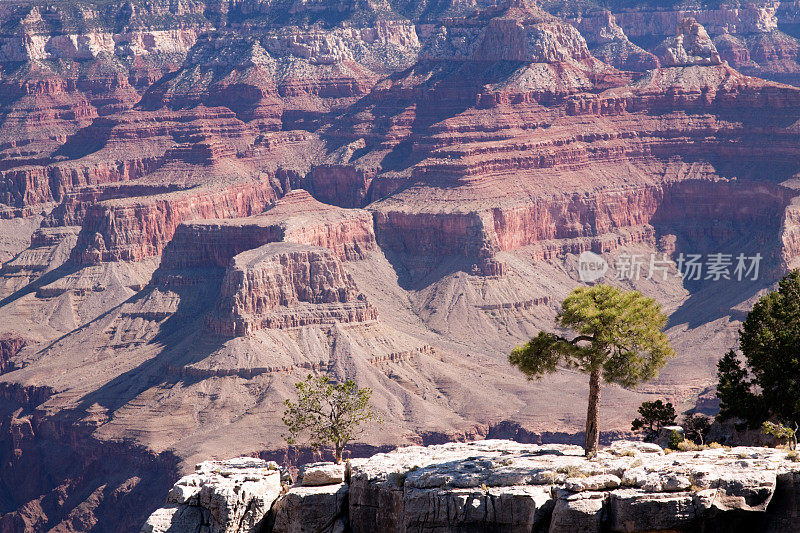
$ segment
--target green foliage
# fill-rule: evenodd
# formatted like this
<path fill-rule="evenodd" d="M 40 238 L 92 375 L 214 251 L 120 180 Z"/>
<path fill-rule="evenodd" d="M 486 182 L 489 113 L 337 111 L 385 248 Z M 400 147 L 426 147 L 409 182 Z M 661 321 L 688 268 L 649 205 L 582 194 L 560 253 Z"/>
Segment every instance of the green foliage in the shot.
<path fill-rule="evenodd" d="M 295 444 L 298 435 L 308 432 L 310 446 L 316 448 L 327 445 L 333 446 L 336 462 L 341 462 L 342 453 L 347 444 L 360 433 L 360 424 L 376 418 L 370 404 L 371 388 L 359 388 L 352 379 L 338 384 L 331 382 L 327 376 L 314 376 L 309 374 L 305 380 L 295 384 L 298 396 L 297 403 L 287 399 L 284 403 L 286 408 L 282 419 L 289 431 L 285 437 L 288 444 Z"/>
<path fill-rule="evenodd" d="M 740 334 L 740 347 L 756 383 L 760 388 L 764 403 L 768 406 L 770 414 L 780 419 L 789 420 L 797 419 L 800 412 L 800 271 L 794 270 L 779 283 L 779 289 L 764 296 L 757 302 L 745 321 Z"/>
<path fill-rule="evenodd" d="M 627 291 L 606 285 L 599 284 L 591 287 L 577 287 L 563 302 L 561 311 L 557 318 L 557 326 L 574 330 L 579 335 L 570 342 L 554 334 L 541 332 L 527 343 L 514 349 L 508 359 L 531 379 L 555 372 L 560 364 L 587 372 L 599 368 L 606 382 L 619 384 L 624 387 L 632 387 L 644 381 L 654 378 L 674 352 L 662 330 L 668 320 L 658 303 L 636 291 Z"/>
<path fill-rule="evenodd" d="M 510 363 L 520 369 L 531 380 L 553 372 L 560 366 L 572 367 L 590 375 L 590 399 L 587 417 L 587 437 L 586 454 L 596 452 L 596 443 L 589 442 L 590 432 L 596 437 L 598 392 L 593 394 L 593 390 L 599 391 L 599 378 L 626 387 L 631 387 L 655 377 L 674 352 L 667 338 L 662 331 L 668 320 L 658 303 L 636 291 L 627 291 L 607 285 L 599 284 L 591 287 L 578 287 L 563 301 L 561 311 L 556 320 L 557 326 L 573 330 L 577 334 L 571 341 L 555 334 L 542 332 L 525 344 L 514 348 L 509 357 Z"/>
<path fill-rule="evenodd" d="M 644 431 L 647 439 L 653 439 L 657 434 L 659 429 L 663 426 L 672 425 L 675 423 L 676 415 L 672 402 L 663 403 L 661 399 L 651 402 L 647 401 L 642 403 L 638 410 L 641 417 L 638 417 L 632 421 L 631 427 L 633 431 Z"/>
<path fill-rule="evenodd" d="M 783 441 L 790 446 L 790 450 L 795 451 L 797 444 L 797 438 L 796 436 L 798 428 L 797 424 L 794 425 L 794 429 L 782 424 L 766 421 L 762 424 L 761 429 L 762 433 L 772 436 Z"/>
<path fill-rule="evenodd" d="M 680 432 L 673 430 L 670 434 L 668 440 L 668 448 L 674 450 L 678 450 L 680 446 L 684 439 Z"/>
<path fill-rule="evenodd" d="M 729 350 L 717 363 L 717 396 L 720 400 L 720 410 L 718 417 L 721 421 L 733 418 L 741 418 L 749 421 L 760 416 L 759 404 L 761 400 L 751 392 L 753 384 L 748 377 L 748 373 L 733 350 Z"/>
<path fill-rule="evenodd" d="M 765 295 L 756 303 L 744 322 L 740 331 L 740 347 L 744 360 L 744 366 L 733 351 L 728 352 L 718 363 L 718 379 L 717 394 L 721 402 L 719 419 L 742 418 L 755 428 L 766 419 L 800 420 L 800 271 L 794 270 L 780 281 L 778 289 Z"/>
<path fill-rule="evenodd" d="M 711 422 L 709 417 L 696 413 L 694 414 L 686 414 L 682 420 L 680 425 L 684 428 L 684 437 L 694 443 L 702 445 L 705 444 L 705 439 L 710 428 Z"/>

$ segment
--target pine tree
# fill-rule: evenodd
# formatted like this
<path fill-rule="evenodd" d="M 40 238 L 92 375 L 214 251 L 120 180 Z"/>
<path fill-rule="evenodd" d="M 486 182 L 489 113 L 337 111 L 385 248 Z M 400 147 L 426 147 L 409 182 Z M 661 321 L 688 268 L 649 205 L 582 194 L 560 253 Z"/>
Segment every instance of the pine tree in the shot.
<path fill-rule="evenodd" d="M 636 291 L 628 291 L 602 284 L 589 287 L 577 287 L 564 301 L 556 322 L 559 327 L 572 329 L 577 335 L 570 340 L 552 333 L 541 332 L 527 343 L 514 349 L 509 357 L 510 364 L 518 367 L 531 380 L 556 371 L 559 365 L 576 368 L 589 375 L 589 392 L 584 449 L 587 456 L 595 456 L 599 445 L 599 412 L 601 380 L 627 387 L 633 387 L 640 383 L 654 378 L 674 352 L 662 330 L 668 320 L 658 303 Z"/>
<path fill-rule="evenodd" d="M 762 422 L 771 419 L 791 424 L 800 419 L 800 271 L 794 270 L 780 281 L 778 290 L 770 292 L 759 299 L 745 320 L 740 331 L 740 346 L 743 362 L 732 349 L 718 362 L 718 375 L 717 395 L 721 403 L 718 418 L 722 420 L 736 418 L 745 419 L 751 428 L 758 427 Z"/>
<path fill-rule="evenodd" d="M 733 350 L 729 350 L 717 363 L 717 376 L 718 380 L 717 389 L 717 396 L 720 400 L 720 411 L 717 417 L 721 420 L 740 418 L 750 421 L 755 413 L 753 407 L 757 403 L 757 399 L 751 391 L 752 383 L 748 377 L 748 373 Z"/>

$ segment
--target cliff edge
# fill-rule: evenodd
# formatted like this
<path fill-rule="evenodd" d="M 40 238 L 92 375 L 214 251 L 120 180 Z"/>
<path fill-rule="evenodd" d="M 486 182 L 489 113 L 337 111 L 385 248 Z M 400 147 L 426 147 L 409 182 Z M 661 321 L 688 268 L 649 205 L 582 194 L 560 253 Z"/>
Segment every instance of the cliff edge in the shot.
<path fill-rule="evenodd" d="M 167 505 L 152 514 L 141 531 L 149 533 L 220 532 L 431 532 L 444 533 L 454 531 L 536 532 L 751 531 L 774 532 L 798 531 L 800 465 L 787 450 L 752 447 L 720 447 L 697 451 L 666 453 L 656 445 L 618 440 L 591 460 L 584 457 L 580 447 L 569 445 L 531 445 L 502 440 L 487 440 L 467 443 L 406 447 L 364 459 L 352 459 L 346 466 L 321 463 L 306 466 L 291 486 L 273 463 L 248 458 L 200 463 L 196 472 L 179 480 L 169 494 Z"/>

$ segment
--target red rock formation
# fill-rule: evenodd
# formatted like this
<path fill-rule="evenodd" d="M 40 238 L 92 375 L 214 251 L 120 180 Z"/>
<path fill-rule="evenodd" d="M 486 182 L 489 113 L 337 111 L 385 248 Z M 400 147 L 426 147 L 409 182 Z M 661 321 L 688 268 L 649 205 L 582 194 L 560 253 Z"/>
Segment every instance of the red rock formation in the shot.
<path fill-rule="evenodd" d="M 226 267 L 232 258 L 242 252 L 273 242 L 283 241 L 329 248 L 343 260 L 361 260 L 367 252 L 376 248 L 371 215 L 365 211 L 336 208 L 316 201 L 304 190 L 296 190 L 288 193 L 263 214 L 250 217 L 189 222 L 179 225 L 170 243 L 165 250 L 161 265 L 168 269 L 208 266 Z"/>
<path fill-rule="evenodd" d="M 547 245 L 536 254 L 544 258 L 587 250 L 606 251 L 613 249 L 599 241 L 585 240 L 576 243 L 574 239 L 594 238 L 617 231 L 647 225 L 672 228 L 681 227 L 684 231 L 693 224 L 702 226 L 701 220 L 725 220 L 745 224 L 773 225 L 794 195 L 790 190 L 775 185 L 732 182 L 687 181 L 660 186 L 603 191 L 591 196 L 583 194 L 539 199 L 531 203 L 499 207 L 471 213 L 438 213 L 425 210 L 396 210 L 392 207 L 380 208 L 375 212 L 376 230 L 381 247 L 423 259 L 422 268 L 423 273 L 444 256 L 455 256 L 478 261 L 475 274 L 498 275 L 487 262 L 498 251 L 511 251 L 545 241 Z M 646 242 L 655 247 L 654 234 L 647 230 L 627 243 Z M 787 249 L 791 249 L 791 232 L 786 229 Z"/>
<path fill-rule="evenodd" d="M 299 182 L 307 189 L 321 202 L 346 207 L 360 207 L 365 204 L 372 179 L 372 173 L 346 165 L 318 165 L 313 168 L 309 176 Z"/>
<path fill-rule="evenodd" d="M 250 0 L 219 2 L 133 2 L 82 12 L 78 4 L 25 9 L 0 3 L 0 218 L 26 216 L 31 231 L 54 205 L 27 249 L 8 243 L 0 319 L 44 342 L 20 352 L 0 391 L 2 480 L 16 487 L 13 512 L 0 524 L 17 529 L 45 523 L 52 529 L 138 529 L 113 511 L 150 504 L 139 491 L 159 475 L 136 482 L 125 473 L 155 470 L 153 454 L 129 455 L 128 441 L 149 449 L 172 450 L 187 462 L 220 446 L 250 454 L 281 447 L 274 409 L 308 369 L 365 380 L 395 425 L 374 434 L 392 444 L 482 434 L 471 430 L 512 415 L 522 435 L 540 434 L 543 424 L 578 418 L 557 414 L 539 399 L 577 396 L 586 384 L 563 374 L 535 386 L 504 371 L 507 348 L 552 323 L 553 306 L 573 285 L 568 254 L 626 248 L 679 252 L 691 245 L 714 251 L 717 245 L 760 247 L 775 270 L 800 258 L 800 231 L 793 190 L 780 184 L 797 173 L 800 90 L 744 76 L 715 57 L 754 71 L 792 70 L 793 40 L 775 31 L 767 5 L 696 12 L 713 44 L 691 23 L 676 34 L 687 13 L 636 8 L 625 14 L 570 15 L 574 26 L 518 1 L 472 13 L 466 5 L 331 4 L 299 3 L 287 12 L 284 5 Z M 691 328 L 670 332 L 686 349 L 672 377 L 690 368 L 692 385 L 679 380 L 654 384 L 688 398 L 713 381 L 713 350 L 732 339 L 728 309 L 753 295 L 713 305 L 675 281 L 657 292 L 673 309 L 691 300 Z M 626 429 L 641 394 L 609 389 L 614 427 Z M 713 347 L 697 352 L 705 321 L 719 319 Z M 659 68 L 649 50 L 666 37 L 667 66 Z M 580 430 L 571 422 L 559 422 L 552 434 L 564 439 Z M 75 320 L 47 326 L 54 307 Z M 45 384 L 59 393 L 35 394 L 30 384 Z M 13 501 L 0 482 L 0 503 Z M 62 265 L 76 237 L 71 264 Z M 169 475 L 179 467 L 165 460 Z"/>
<path fill-rule="evenodd" d="M 204 187 L 177 192 L 159 194 L 142 198 L 108 200 L 87 207 L 84 223 L 71 259 L 80 264 L 89 264 L 104 261 L 134 261 L 160 254 L 174 234 L 175 230 L 181 222 L 198 218 L 221 218 L 247 216 L 262 211 L 276 199 L 276 192 L 270 182 L 246 182 L 216 188 Z"/>
<path fill-rule="evenodd" d="M 363 322 L 377 319 L 377 313 L 360 293 L 336 256 L 326 249 L 288 243 L 274 243 L 239 254 L 234 258 L 225 275 L 216 314 L 208 319 L 208 326 L 216 333 L 233 336 L 248 336 L 261 329 L 289 328 L 312 324 Z"/>

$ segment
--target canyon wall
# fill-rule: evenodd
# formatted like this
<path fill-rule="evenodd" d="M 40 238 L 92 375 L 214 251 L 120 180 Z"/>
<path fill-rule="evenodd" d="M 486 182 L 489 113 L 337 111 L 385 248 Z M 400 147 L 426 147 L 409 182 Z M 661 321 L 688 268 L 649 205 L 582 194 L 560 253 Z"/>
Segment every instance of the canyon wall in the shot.
<path fill-rule="evenodd" d="M 267 3 L 254 0 L 36 3 L 20 0 L 0 5 L 0 339 L 1 443 L 0 524 L 7 530 L 134 531 L 175 478 L 209 456 L 312 457 L 309 450 L 286 450 L 278 408 L 309 371 L 369 386 L 386 425 L 366 433 L 355 448 L 364 451 L 493 435 L 540 442 L 580 440 L 585 382 L 569 372 L 532 384 L 509 368 L 505 356 L 513 346 L 550 327 L 560 301 L 578 282 L 575 256 L 590 249 L 612 264 L 621 254 L 742 253 L 763 256 L 762 277 L 747 284 L 686 283 L 680 276 L 622 283 L 657 299 L 671 316 L 669 334 L 680 354 L 646 390 L 607 388 L 602 409 L 607 436 L 625 434 L 638 404 L 658 393 L 686 411 L 713 394 L 717 357 L 733 346 L 739 322 L 756 297 L 800 260 L 797 187 L 800 90 L 793 86 L 797 73 L 798 5 L 782 2 L 686 9 L 605 3 L 602 10 L 574 2 L 382 3 Z M 787 497 L 781 473 L 743 496 L 718 479 L 708 488 L 663 492 L 632 475 L 631 486 L 570 490 L 559 476 L 546 483 L 492 484 L 438 489 L 443 475 L 430 465 L 419 469 L 438 482 L 428 487 L 410 467 L 388 475 L 351 471 L 349 486 L 292 487 L 271 527 L 289 529 L 318 504 L 338 522 L 345 517 L 409 527 L 474 527 L 476 516 L 496 503 L 494 519 L 504 527 L 570 527 L 597 519 L 606 527 L 673 528 L 673 523 L 646 524 L 624 513 L 636 503 L 692 510 L 698 524 L 710 526 L 721 516 L 772 516 L 750 500 L 761 494 L 775 502 Z M 189 495 L 187 515 L 211 524 L 211 510 Z M 713 489 L 724 504 L 708 506 L 704 491 Z M 755 450 L 753 461 L 780 459 Z M 442 509 L 458 510 L 453 526 Z M 714 460 L 734 461 L 727 451 Z"/>

